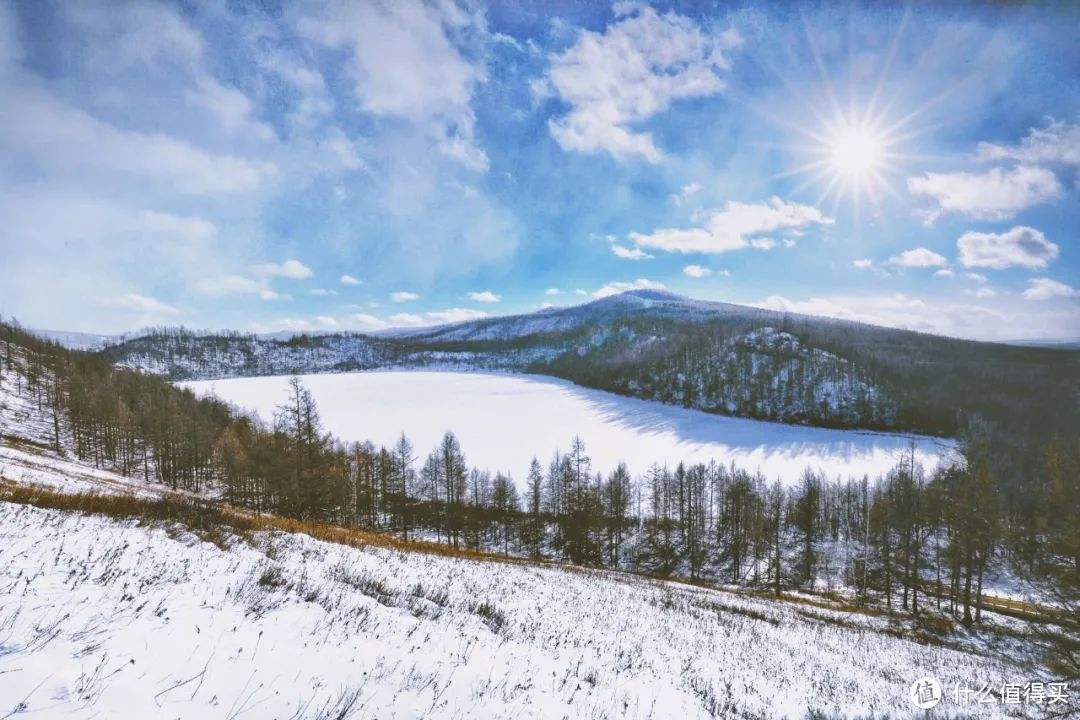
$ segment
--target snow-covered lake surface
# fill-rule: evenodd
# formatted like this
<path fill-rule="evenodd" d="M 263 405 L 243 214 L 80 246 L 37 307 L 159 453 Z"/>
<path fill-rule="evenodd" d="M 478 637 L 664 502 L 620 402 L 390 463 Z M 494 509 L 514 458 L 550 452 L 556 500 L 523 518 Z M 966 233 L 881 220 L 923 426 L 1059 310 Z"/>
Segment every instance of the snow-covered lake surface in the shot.
<path fill-rule="evenodd" d="M 929 471 L 954 450 L 951 442 L 929 437 L 805 427 L 726 417 L 587 389 L 562 380 L 538 376 L 440 371 L 380 371 L 302 376 L 317 403 L 325 427 L 344 441 L 366 440 L 389 446 L 405 431 L 421 457 L 436 445 L 445 431 L 452 430 L 461 442 L 468 461 L 478 467 L 509 472 L 521 481 L 534 455 L 545 465 L 555 450 L 566 451 L 574 434 L 582 436 L 595 469 L 606 472 L 624 460 L 633 473 L 644 473 L 654 462 L 675 466 L 679 461 L 732 463 L 792 483 L 807 466 L 823 470 L 830 476 L 874 476 L 893 467 L 914 439 L 917 458 Z M 199 394 L 214 394 L 269 421 L 286 397 L 286 376 L 180 382 Z"/>

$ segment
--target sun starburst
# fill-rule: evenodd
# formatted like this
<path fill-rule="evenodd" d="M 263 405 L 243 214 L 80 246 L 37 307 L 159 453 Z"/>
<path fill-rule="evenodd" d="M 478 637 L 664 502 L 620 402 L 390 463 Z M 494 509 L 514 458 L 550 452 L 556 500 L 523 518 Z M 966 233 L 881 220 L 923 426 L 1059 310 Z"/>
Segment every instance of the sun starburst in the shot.
<path fill-rule="evenodd" d="M 920 122 L 952 89 L 948 89 L 930 98 L 918 101 L 911 96 L 920 86 L 910 77 L 894 78 L 890 70 L 907 21 L 905 12 L 891 44 L 881 56 L 876 79 L 865 73 L 862 82 L 851 80 L 841 92 L 828 65 L 816 45 L 816 34 L 807 26 L 806 40 L 809 53 L 818 72 L 817 81 L 790 75 L 772 67 L 773 72 L 788 91 L 787 106 L 782 112 L 775 106 L 754 108 L 765 119 L 788 135 L 791 140 L 774 146 L 787 151 L 790 164 L 770 179 L 792 178 L 796 181 L 789 193 L 807 195 L 818 205 L 829 204 L 834 215 L 842 203 L 849 204 L 857 220 L 864 205 L 880 206 L 886 198 L 899 198 L 900 194 L 894 186 L 910 161 L 927 157 L 910 153 L 915 139 L 932 129 Z"/>

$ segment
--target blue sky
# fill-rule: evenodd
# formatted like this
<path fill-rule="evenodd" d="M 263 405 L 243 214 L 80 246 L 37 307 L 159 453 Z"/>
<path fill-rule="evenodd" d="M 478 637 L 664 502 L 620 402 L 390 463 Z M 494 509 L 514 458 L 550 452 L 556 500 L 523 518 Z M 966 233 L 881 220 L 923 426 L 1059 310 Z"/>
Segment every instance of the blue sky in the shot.
<path fill-rule="evenodd" d="M 1066 4 L 990 7 L 976 5 L 742 4 L 361 2 L 0 2 L 0 312 L 33 327 L 110 333 L 161 324 L 248 330 L 363 330 L 442 322 L 576 303 L 631 287 L 661 287 L 689 295 L 985 339 L 1080 336 L 1080 183 L 1079 12 Z"/>

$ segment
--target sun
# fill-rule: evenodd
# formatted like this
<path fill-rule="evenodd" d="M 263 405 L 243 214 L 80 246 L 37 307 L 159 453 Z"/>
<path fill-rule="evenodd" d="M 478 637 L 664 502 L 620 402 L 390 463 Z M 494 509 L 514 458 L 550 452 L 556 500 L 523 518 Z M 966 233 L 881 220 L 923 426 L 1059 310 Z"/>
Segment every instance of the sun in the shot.
<path fill-rule="evenodd" d="M 850 203 L 857 217 L 862 204 L 880 205 L 886 195 L 898 196 L 891 182 L 900 171 L 904 156 L 899 147 L 910 135 L 899 132 L 901 123 L 890 122 L 884 113 L 874 113 L 872 103 L 860 110 L 854 102 L 845 113 L 834 107 L 834 113 L 823 112 L 821 108 L 814 108 L 809 117 L 816 122 L 788 126 L 804 139 L 802 143 L 786 146 L 793 155 L 803 158 L 790 168 L 777 174 L 774 178 L 803 177 L 793 189 L 793 193 L 808 191 L 816 193 L 816 204 L 832 201 L 833 209 L 844 200 Z"/>
<path fill-rule="evenodd" d="M 833 172 L 851 181 L 863 181 L 881 171 L 886 159 L 887 138 L 883 137 L 873 128 L 857 124 L 852 125 L 845 122 L 832 130 L 827 141 L 828 164 Z"/>
<path fill-rule="evenodd" d="M 884 195 L 897 195 L 890 183 L 890 176 L 896 174 L 901 156 L 895 147 L 903 138 L 885 118 L 865 110 L 861 112 L 836 113 L 831 121 L 822 122 L 817 132 L 808 133 L 813 143 L 806 149 L 814 161 L 802 168 L 810 174 L 809 184 L 820 188 L 819 202 L 831 196 L 837 201 L 844 197 L 848 198 L 857 214 L 860 203 L 866 200 L 875 205 L 880 203 Z"/>
<path fill-rule="evenodd" d="M 790 76 L 778 68 L 773 71 L 787 93 L 747 104 L 749 108 L 779 131 L 775 137 L 760 144 L 783 151 L 768 182 L 782 182 L 786 194 L 805 197 L 818 206 L 829 205 L 834 215 L 842 204 L 849 206 L 857 223 L 864 207 L 877 217 L 888 200 L 904 201 L 899 189 L 911 163 L 930 157 L 919 150 L 920 137 L 936 129 L 927 114 L 952 91 L 950 87 L 932 96 L 924 96 L 916 79 L 892 73 L 893 59 L 900 48 L 908 14 L 904 15 L 889 46 L 873 56 L 856 56 L 850 47 L 846 69 L 841 58 L 833 56 L 837 65 L 830 66 L 817 46 L 817 36 L 806 24 L 806 42 L 814 62 L 799 65 Z M 817 69 L 818 78 L 805 74 L 804 67 Z"/>

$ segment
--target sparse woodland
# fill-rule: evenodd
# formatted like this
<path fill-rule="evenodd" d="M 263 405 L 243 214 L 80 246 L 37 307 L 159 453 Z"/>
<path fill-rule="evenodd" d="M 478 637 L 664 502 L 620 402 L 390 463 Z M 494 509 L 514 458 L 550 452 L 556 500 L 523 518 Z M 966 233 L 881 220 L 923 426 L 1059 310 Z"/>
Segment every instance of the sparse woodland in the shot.
<path fill-rule="evenodd" d="M 269 427 L 213 399 L 201 399 L 154 376 L 117 368 L 103 355 L 68 350 L 38 339 L 10 324 L 0 326 L 0 362 L 18 385 L 14 392 L 32 397 L 54 420 L 53 451 L 72 452 L 82 460 L 176 489 L 215 493 L 225 501 L 251 510 L 399 534 L 404 539 L 423 538 L 455 547 L 567 561 L 585 565 L 751 586 L 770 593 L 835 586 L 851 588 L 857 601 L 917 615 L 926 610 L 973 626 L 980 621 L 984 580 L 990 568 L 1004 568 L 1047 589 L 1067 615 L 1080 617 L 1080 436 L 1074 431 L 1041 436 L 1037 447 L 1025 447 L 1023 482 L 1015 481 L 1018 463 L 988 420 L 966 423 L 962 462 L 929 475 L 914 461 L 903 460 L 884 478 L 826 478 L 806 470 L 799 485 L 789 488 L 736 467 L 696 465 L 653 468 L 642 477 L 631 477 L 625 467 L 595 468 L 589 460 L 587 438 L 571 438 L 564 453 L 534 460 L 518 480 L 470 468 L 466 449 L 449 432 L 436 448 L 415 448 L 404 435 L 393 447 L 341 443 L 322 430 L 316 405 L 298 377 L 291 380 L 289 397 Z M 1043 639 L 1064 676 L 1075 677 L 1080 669 L 1075 643 L 1050 636 Z"/>

